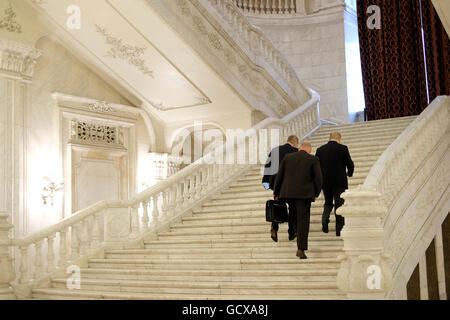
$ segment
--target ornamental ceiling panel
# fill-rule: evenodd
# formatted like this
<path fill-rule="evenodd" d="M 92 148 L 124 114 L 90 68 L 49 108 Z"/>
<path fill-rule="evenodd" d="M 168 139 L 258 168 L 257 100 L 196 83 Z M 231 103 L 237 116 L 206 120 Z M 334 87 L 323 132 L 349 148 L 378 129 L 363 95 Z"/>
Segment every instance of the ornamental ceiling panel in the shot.
<path fill-rule="evenodd" d="M 167 56 L 151 40 L 155 34 L 162 32 L 155 21 L 156 17 L 152 17 L 148 6 L 143 7 L 144 3 L 140 1 L 106 0 L 47 0 L 42 2 L 34 1 L 53 21 L 63 28 L 71 35 L 76 38 L 79 43 L 117 76 L 120 80 L 140 93 L 146 103 L 158 111 L 163 111 L 211 104 L 211 99 Z M 70 10 L 79 7 L 80 21 L 79 30 L 75 24 L 70 25 L 72 17 L 76 18 L 76 12 Z"/>

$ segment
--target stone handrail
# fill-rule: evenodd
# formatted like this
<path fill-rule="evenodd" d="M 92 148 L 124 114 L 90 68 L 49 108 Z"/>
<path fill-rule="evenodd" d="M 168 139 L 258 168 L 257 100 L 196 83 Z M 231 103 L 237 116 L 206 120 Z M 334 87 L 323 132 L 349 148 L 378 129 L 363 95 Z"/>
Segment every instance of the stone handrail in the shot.
<path fill-rule="evenodd" d="M 206 9 L 211 8 L 215 11 L 217 20 L 224 23 L 222 25 L 249 57 L 254 57 L 255 65 L 260 65 L 266 69 L 286 92 L 291 100 L 291 105 L 296 106 L 300 105 L 305 99 L 306 90 L 295 70 L 282 54 L 260 28 L 250 23 L 248 19 L 232 0 L 198 0 Z"/>
<path fill-rule="evenodd" d="M 11 244 L 15 249 L 15 262 L 18 273 L 15 284 L 16 291 L 23 291 L 32 284 L 40 283 L 56 272 L 63 272 L 67 266 L 74 264 L 100 249 L 122 247 L 126 244 L 135 244 L 137 239 L 142 239 L 187 211 L 200 204 L 202 200 L 224 186 L 227 181 L 231 181 L 251 167 L 249 154 L 245 155 L 244 165 L 211 164 L 211 160 L 216 153 L 225 154 L 236 149 L 236 144 L 229 145 L 225 143 L 214 150 L 165 180 L 127 200 L 121 201 L 101 201 L 79 211 L 55 224 L 23 238 L 11 240 Z M 238 138 L 238 144 L 245 144 L 251 135 L 258 139 L 256 132 L 261 129 L 280 128 L 280 134 L 276 136 L 276 141 L 271 141 L 271 146 L 277 145 L 291 134 L 295 134 L 304 139 L 321 125 L 318 106 L 319 96 L 311 90 L 312 99 L 282 119 L 268 118 L 246 131 L 244 135 Z M 256 144 L 268 146 L 268 140 Z"/>
<path fill-rule="evenodd" d="M 449 193 L 448 189 L 450 178 L 448 171 L 450 132 L 450 97 L 443 96 L 435 99 L 432 104 L 425 109 L 383 153 L 372 168 L 363 185 L 347 191 L 342 195 L 346 202 L 337 212 L 346 218 L 343 233 L 345 255 L 339 257 L 341 264 L 337 280 L 338 285 L 351 299 L 382 299 L 399 297 L 398 290 L 406 291 L 406 283 L 413 270 L 404 271 L 417 263 L 416 257 L 423 254 L 423 239 L 418 236 L 431 228 L 431 233 L 436 232 L 435 225 L 439 225 L 450 210 Z"/>
<path fill-rule="evenodd" d="M 448 97 L 442 96 L 435 99 L 433 103 L 423 111 L 421 115 L 413 121 L 403 133 L 387 148 L 374 165 L 370 171 L 363 185 L 364 188 L 374 188 L 381 193 L 382 200 L 389 209 L 392 205 L 394 200 L 408 179 L 414 174 L 416 170 L 446 132 L 448 124 Z"/>
<path fill-rule="evenodd" d="M 292 14 L 296 13 L 296 0 L 264 0 L 260 1 L 256 0 L 233 0 L 237 7 L 238 7 L 246 13 L 265 14 Z"/>

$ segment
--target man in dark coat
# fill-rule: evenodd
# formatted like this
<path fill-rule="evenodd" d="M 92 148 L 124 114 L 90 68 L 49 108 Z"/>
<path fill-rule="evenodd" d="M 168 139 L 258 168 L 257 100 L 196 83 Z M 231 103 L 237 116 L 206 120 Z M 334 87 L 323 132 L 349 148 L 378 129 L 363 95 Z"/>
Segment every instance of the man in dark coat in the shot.
<path fill-rule="evenodd" d="M 297 256 L 301 259 L 307 259 L 305 252 L 308 248 L 308 239 L 310 224 L 310 213 L 311 203 L 319 196 L 322 186 L 322 175 L 319 160 L 314 156 L 310 155 L 311 151 L 311 144 L 304 142 L 297 153 L 288 154 L 281 163 L 281 165 L 275 181 L 274 190 L 274 199 L 286 199 L 295 203 L 297 226 Z"/>
<path fill-rule="evenodd" d="M 323 185 L 323 189 L 325 200 L 324 209 L 322 217 L 322 230 L 324 233 L 328 233 L 329 216 L 334 206 L 334 211 L 336 219 L 336 234 L 338 237 L 345 223 L 344 217 L 336 214 L 337 209 L 344 204 L 344 200 L 340 196 L 348 187 L 348 183 L 347 176 L 352 178 L 354 171 L 354 164 L 352 160 L 347 146 L 341 144 L 341 134 L 338 132 L 332 132 L 328 143 L 322 146 L 317 150 L 316 155 L 319 159 L 324 180 Z"/>
<path fill-rule="evenodd" d="M 264 174 L 262 181 L 263 184 L 268 182 L 269 189 L 273 190 L 274 185 L 276 176 L 280 166 L 281 162 L 287 154 L 292 153 L 298 152 L 298 145 L 299 141 L 298 137 L 292 135 L 289 136 L 286 144 L 280 146 L 273 149 L 272 150 L 269 155 L 265 165 Z M 289 227 L 288 232 L 289 236 L 289 240 L 295 239 L 296 233 L 296 221 L 292 215 L 293 219 L 290 218 L 288 223 Z M 278 240 L 277 233 L 279 229 L 279 224 L 276 222 L 272 222 L 271 229 L 271 237 L 273 241 L 277 242 Z M 288 203 L 289 209 L 289 217 L 291 217 L 291 211 L 294 209 L 295 203 Z"/>

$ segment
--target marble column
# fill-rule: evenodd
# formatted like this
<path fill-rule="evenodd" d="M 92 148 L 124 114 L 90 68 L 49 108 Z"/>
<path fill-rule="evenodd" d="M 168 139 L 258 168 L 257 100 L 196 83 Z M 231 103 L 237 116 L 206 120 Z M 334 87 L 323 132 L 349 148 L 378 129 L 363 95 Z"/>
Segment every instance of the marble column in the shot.
<path fill-rule="evenodd" d="M 34 48 L 12 41 L 0 40 L 0 160 L 0 207 L 0 211 L 11 213 L 11 221 L 14 226 L 13 237 L 23 236 L 27 231 L 27 213 L 26 199 L 27 191 L 26 182 L 27 116 L 27 109 L 29 105 L 29 96 L 28 87 L 33 75 L 37 58 L 40 56 L 40 52 Z"/>

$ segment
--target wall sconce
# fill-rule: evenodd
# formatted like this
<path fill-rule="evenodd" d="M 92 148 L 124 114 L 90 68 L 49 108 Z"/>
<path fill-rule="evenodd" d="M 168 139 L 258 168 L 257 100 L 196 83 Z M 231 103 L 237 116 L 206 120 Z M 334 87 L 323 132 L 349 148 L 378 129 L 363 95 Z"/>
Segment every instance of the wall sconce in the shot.
<path fill-rule="evenodd" d="M 54 201 L 53 201 L 55 193 L 64 189 L 64 183 L 62 182 L 58 185 L 49 178 L 49 177 L 46 176 L 42 178 L 47 181 L 47 185 L 43 187 L 42 195 L 43 203 L 45 206 L 47 203 L 47 199 L 50 198 L 51 200 L 51 206 L 55 205 L 54 204 Z"/>

